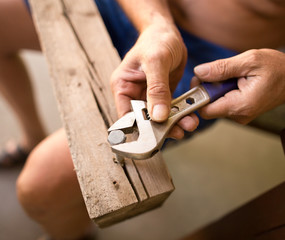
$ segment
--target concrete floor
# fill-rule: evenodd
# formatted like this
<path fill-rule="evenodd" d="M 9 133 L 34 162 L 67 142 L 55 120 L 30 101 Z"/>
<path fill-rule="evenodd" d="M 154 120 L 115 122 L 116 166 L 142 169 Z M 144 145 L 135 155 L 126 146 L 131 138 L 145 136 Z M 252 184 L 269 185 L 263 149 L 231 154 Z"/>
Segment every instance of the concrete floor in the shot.
<path fill-rule="evenodd" d="M 176 188 L 174 192 L 161 208 L 97 232 L 100 240 L 143 240 L 147 239 L 154 240 L 174 240 L 203 226 L 218 218 L 285 180 L 285 161 L 279 137 L 249 127 L 241 126 L 225 120 L 221 120 L 210 129 L 199 134 L 189 140 L 169 149 L 164 152 L 164 157 L 174 181 Z M 15 181 L 21 169 L 0 170 L 0 240 L 32 240 L 37 238 L 42 232 L 39 226 L 26 216 L 17 202 L 15 191 Z M 52 132 L 61 126 L 55 102 L 50 85 L 46 64 L 41 54 L 32 52 L 24 52 L 23 56 L 27 62 L 33 79 L 40 111 L 45 124 L 49 132 Z M 4 101 L 0 98 L 0 144 L 2 145 L 9 139 L 19 137 L 17 123 Z"/>

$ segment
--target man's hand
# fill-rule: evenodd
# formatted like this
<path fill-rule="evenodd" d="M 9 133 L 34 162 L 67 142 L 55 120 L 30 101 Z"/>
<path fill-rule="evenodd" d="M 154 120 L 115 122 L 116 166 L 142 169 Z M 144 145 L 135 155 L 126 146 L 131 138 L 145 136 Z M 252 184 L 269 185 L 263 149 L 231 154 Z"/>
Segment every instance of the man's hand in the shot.
<path fill-rule="evenodd" d="M 228 93 L 223 97 L 201 109 L 200 113 L 203 118 L 207 119 L 225 117 L 232 119 L 242 124 L 246 124 L 248 123 L 259 115 L 285 102 L 285 54 L 279 51 L 268 49 L 263 49 L 259 50 L 250 50 L 231 58 L 219 60 L 197 66 L 194 70 L 196 76 L 193 79 L 193 86 L 196 85 L 200 81 L 212 82 L 224 80 L 235 77 L 238 77 L 238 86 L 239 90 L 234 90 Z"/>
<path fill-rule="evenodd" d="M 154 121 L 161 122 L 166 120 L 170 111 L 170 105 L 172 93 L 175 89 L 183 73 L 187 58 L 187 51 L 179 32 L 174 24 L 153 24 L 144 29 L 133 48 L 127 54 L 120 65 L 115 71 L 112 76 L 111 82 L 113 93 L 115 97 L 116 106 L 120 117 L 131 110 L 130 105 L 130 100 L 134 99 L 147 101 L 147 105 L 150 116 Z M 188 121 L 182 121 L 178 124 L 186 130 L 194 130 L 198 124 L 198 119 L 194 114 L 193 118 L 189 117 Z M 180 127 L 175 126 L 171 134 L 172 137 L 179 138 L 183 137 L 183 131 Z"/>

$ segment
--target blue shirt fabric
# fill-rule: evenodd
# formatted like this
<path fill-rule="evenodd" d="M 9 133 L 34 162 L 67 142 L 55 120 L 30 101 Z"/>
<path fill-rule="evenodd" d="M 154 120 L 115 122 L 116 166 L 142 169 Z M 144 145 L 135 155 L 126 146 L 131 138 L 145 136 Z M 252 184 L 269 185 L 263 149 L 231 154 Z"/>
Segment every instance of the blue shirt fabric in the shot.
<path fill-rule="evenodd" d="M 228 49 L 227 49 L 199 38 L 179 28 L 181 34 L 188 51 L 188 58 L 184 73 L 184 74 L 175 91 L 173 97 L 175 98 L 189 90 L 191 80 L 194 75 L 193 70 L 196 65 L 207 62 L 213 61 L 219 59 L 231 57 L 238 53 Z M 138 33 L 119 5 L 115 0 L 94 0 L 102 17 L 113 43 L 122 59 L 125 55 L 135 43 L 138 37 Z M 200 122 L 199 129 L 203 128 L 214 121 L 206 121 L 200 118 Z M 24 0 L 28 7 L 29 9 L 28 0 Z"/>

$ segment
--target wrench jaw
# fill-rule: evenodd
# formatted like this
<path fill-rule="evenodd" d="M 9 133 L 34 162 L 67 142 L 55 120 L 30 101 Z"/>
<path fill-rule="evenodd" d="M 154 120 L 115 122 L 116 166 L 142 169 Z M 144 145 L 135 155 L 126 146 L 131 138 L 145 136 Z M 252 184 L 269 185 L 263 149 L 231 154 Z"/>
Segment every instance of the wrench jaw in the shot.
<path fill-rule="evenodd" d="M 144 137 L 139 137 L 137 141 L 134 141 L 120 144 L 112 146 L 112 151 L 120 156 L 123 156 L 129 158 L 140 160 L 146 159 L 151 157 L 159 150 L 155 147 L 157 146 L 155 138 L 148 138 L 147 141 L 142 139 L 144 139 Z"/>
<path fill-rule="evenodd" d="M 135 124 L 135 116 L 134 112 L 130 112 L 126 114 L 121 118 L 114 123 L 108 130 L 109 134 L 112 131 L 118 130 L 122 130 L 124 133 L 128 133 L 132 132 L 133 128 Z"/>
<path fill-rule="evenodd" d="M 118 155 L 118 156 L 122 156 L 135 159 L 145 159 L 149 158 L 156 153 L 158 148 L 157 139 L 154 132 L 151 122 L 147 117 L 145 112 L 146 108 L 146 102 L 137 100 L 132 100 L 131 103 L 133 111 L 127 114 L 116 122 L 108 130 L 111 137 L 111 133 L 118 130 L 124 132 L 125 134 L 130 133 L 130 137 L 132 141 L 126 142 L 118 142 L 114 144 L 111 144 L 112 151 Z M 116 142 L 114 137 L 114 139 L 109 140 L 109 142 Z M 137 141 L 134 139 L 138 133 Z"/>

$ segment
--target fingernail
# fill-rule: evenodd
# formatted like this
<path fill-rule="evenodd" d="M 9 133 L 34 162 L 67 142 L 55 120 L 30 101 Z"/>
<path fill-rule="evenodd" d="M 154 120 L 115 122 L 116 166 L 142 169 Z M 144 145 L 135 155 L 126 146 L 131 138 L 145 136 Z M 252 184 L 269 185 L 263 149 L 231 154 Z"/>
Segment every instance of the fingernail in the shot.
<path fill-rule="evenodd" d="M 203 65 L 199 65 L 194 68 L 195 75 L 196 74 L 199 76 L 205 76 L 209 74 L 210 70 L 210 68 L 208 64 L 201 64 Z"/>
<path fill-rule="evenodd" d="M 153 107 L 152 117 L 154 121 L 159 121 L 157 122 L 165 121 L 168 117 L 169 113 L 168 108 L 166 105 L 162 104 L 158 104 Z"/>

